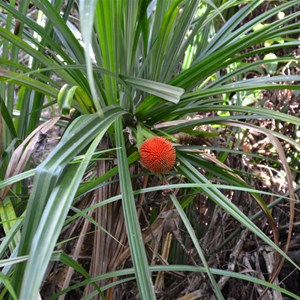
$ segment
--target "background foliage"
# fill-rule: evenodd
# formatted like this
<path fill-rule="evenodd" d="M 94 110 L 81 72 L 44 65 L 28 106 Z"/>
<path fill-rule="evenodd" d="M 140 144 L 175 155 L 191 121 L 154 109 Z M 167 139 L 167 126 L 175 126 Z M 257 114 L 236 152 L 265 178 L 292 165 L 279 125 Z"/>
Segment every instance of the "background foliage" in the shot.
<path fill-rule="evenodd" d="M 65 299 L 133 299 L 176 299 L 182 296 L 198 298 L 204 295 L 219 298 L 257 299 L 265 294 L 268 299 L 299 298 L 289 276 L 299 276 L 299 256 L 295 250 L 299 242 L 299 232 L 294 230 L 294 223 L 299 221 L 297 193 L 299 189 L 299 67 L 299 0 L 281 1 L 263 1 L 211 0 L 201 1 L 165 0 L 21 1 L 0 1 L 0 35 L 1 165 L 1 201 L 0 205 L 1 229 L 0 262 L 1 298 L 22 299 Z M 138 149 L 145 139 L 155 135 L 167 137 L 173 143 L 178 157 L 175 168 L 162 176 L 148 172 L 139 162 Z"/>

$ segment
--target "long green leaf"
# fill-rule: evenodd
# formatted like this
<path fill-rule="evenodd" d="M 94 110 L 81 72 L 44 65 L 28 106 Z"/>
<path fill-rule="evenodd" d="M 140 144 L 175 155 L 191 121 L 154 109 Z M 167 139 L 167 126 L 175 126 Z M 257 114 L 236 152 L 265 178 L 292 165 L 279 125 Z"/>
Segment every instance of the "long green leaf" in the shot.
<path fill-rule="evenodd" d="M 242 224 L 278 252 L 286 259 L 298 269 L 300 270 L 300 267 L 287 256 L 282 249 L 278 246 L 266 235 L 245 215 L 228 199 L 216 188 L 212 184 L 211 188 L 203 188 L 203 190 L 210 198 L 214 202 Z M 181 164 L 178 167 L 179 171 L 183 173 L 190 181 L 194 182 L 205 183 L 210 183 L 189 161 L 184 157 L 180 154 L 176 157 L 179 159 Z"/>
<path fill-rule="evenodd" d="M 44 211 L 45 207 L 50 199 L 50 195 L 55 192 L 58 198 L 57 192 L 61 190 L 57 184 L 61 180 L 64 182 L 69 179 L 64 177 L 63 172 L 68 162 L 89 144 L 98 134 L 106 129 L 119 117 L 125 112 L 122 109 L 113 107 L 106 109 L 104 118 L 100 118 L 98 114 L 82 116 L 70 125 L 59 145 L 55 149 L 43 162 L 37 169 L 31 196 L 29 201 L 24 224 L 23 232 L 19 248 L 19 255 L 27 255 L 30 251 L 34 251 L 32 248 L 32 242 L 40 226 L 42 215 L 45 216 Z M 17 294 L 19 294 L 21 289 L 22 279 L 25 268 L 25 264 L 21 264 L 17 266 L 14 275 L 14 282 Z M 35 271 L 39 277 L 36 280 L 39 285 L 41 281 L 42 271 L 41 266 L 35 266 Z M 34 286 L 33 293 L 36 293 L 39 286 Z M 51 249 L 49 248 L 45 254 L 46 259 Z M 53 195 L 50 201 L 55 202 L 55 198 Z M 26 293 L 24 286 L 22 293 Z M 66 191 L 71 192 L 66 187 Z M 44 217 L 42 222 L 46 222 Z M 30 276 L 26 279 L 30 280 Z M 40 187 L 43 187 L 42 191 Z"/>
<path fill-rule="evenodd" d="M 57 90 L 46 84 L 42 83 L 42 82 L 14 72 L 4 70 L 0 70 L 0 80 L 3 81 L 11 82 L 26 87 L 33 89 L 47 95 L 49 95 L 53 97 L 57 96 Z"/>
<path fill-rule="evenodd" d="M 136 88 L 157 96 L 164 99 L 174 103 L 177 104 L 179 101 L 184 92 L 184 89 L 158 82 L 143 79 L 139 78 L 133 78 L 129 77 L 121 76 L 126 83 Z"/>
<path fill-rule="evenodd" d="M 62 41 L 64 45 L 68 50 L 68 52 L 73 54 L 72 56 L 76 61 L 76 62 L 81 64 L 85 62 L 83 49 L 78 40 L 74 35 L 69 27 L 68 28 L 66 21 L 62 17 L 55 7 L 51 3 L 47 1 L 43 1 L 33 0 L 32 2 L 40 9 L 41 9 L 51 22 L 59 33 Z"/>
<path fill-rule="evenodd" d="M 249 282 L 255 283 L 281 292 L 284 294 L 292 297 L 299 300 L 300 296 L 297 295 L 277 285 L 269 283 L 270 282 L 260 279 L 256 278 L 252 276 L 241 274 L 237 272 L 232 272 L 224 270 L 212 268 L 210 270 L 213 275 L 226 276 L 233 278 L 240 279 Z M 134 273 L 134 269 L 122 269 L 124 270 L 113 271 L 115 272 L 108 273 L 94 277 L 92 280 L 86 280 L 82 282 L 76 284 L 55 295 L 56 296 L 50 299 L 53 300 L 58 296 L 65 293 L 70 291 L 81 287 L 88 283 L 95 282 L 106 279 L 111 278 L 123 276 L 128 276 Z M 186 272 L 205 273 L 206 271 L 204 267 L 193 266 L 185 265 L 157 265 L 155 266 L 149 266 L 151 272 Z"/>
<path fill-rule="evenodd" d="M 184 224 L 188 232 L 199 255 L 210 280 L 215 294 L 217 297 L 217 299 L 224 299 L 224 298 L 214 278 L 211 273 L 209 266 L 207 262 L 204 254 L 199 244 L 198 240 L 190 222 L 188 218 L 180 204 L 176 198 L 174 194 L 170 194 L 170 197 L 174 205 L 180 216 L 180 217 Z"/>
<path fill-rule="evenodd" d="M 128 162 L 125 145 L 122 127 L 122 120 L 118 119 L 115 124 L 116 130 L 116 140 L 118 164 L 120 181 L 120 186 L 122 197 L 123 209 L 127 233 L 132 259 L 141 299 L 146 299 L 148 300 L 155 299 L 155 295 L 150 273 L 146 254 L 139 222 L 135 204 L 131 181 L 131 177 L 128 166 Z"/>
<path fill-rule="evenodd" d="M 95 7 L 97 2 L 96 0 L 88 1 L 84 0 L 80 0 L 79 5 L 80 20 L 81 24 L 83 39 L 85 43 L 85 57 L 87 73 L 89 84 L 94 102 L 96 108 L 98 113 L 102 114 L 102 110 L 101 106 L 103 106 L 104 102 L 100 94 L 98 95 L 95 85 L 92 63 L 91 59 L 92 39 L 95 10 Z"/>
<path fill-rule="evenodd" d="M 40 61 L 43 65 L 48 66 L 52 66 L 56 64 L 54 60 L 52 60 L 42 53 L 36 50 L 31 46 L 15 35 L 4 29 L 4 28 L 0 27 L 0 36 L 9 41 L 15 45 L 22 49 L 33 57 Z M 59 70 L 58 73 L 61 76 L 70 83 L 74 83 L 73 79 L 63 70 Z"/>
<path fill-rule="evenodd" d="M 10 281 L 7 276 L 5 276 L 1 271 L 0 274 L 0 282 L 2 282 L 5 287 L 9 292 L 10 295 L 14 300 L 18 300 L 18 298 Z"/>
<path fill-rule="evenodd" d="M 65 219 L 70 208 L 77 189 L 88 164 L 91 155 L 95 150 L 106 131 L 108 126 L 98 133 L 99 134 L 88 149 L 86 157 L 79 165 L 70 164 L 67 168 L 63 176 L 53 190 L 46 205 L 36 232 L 31 245 L 31 249 L 29 253 L 29 258 L 24 273 L 20 295 L 20 299 L 35 299 L 41 284 L 55 245 L 58 238 Z"/>

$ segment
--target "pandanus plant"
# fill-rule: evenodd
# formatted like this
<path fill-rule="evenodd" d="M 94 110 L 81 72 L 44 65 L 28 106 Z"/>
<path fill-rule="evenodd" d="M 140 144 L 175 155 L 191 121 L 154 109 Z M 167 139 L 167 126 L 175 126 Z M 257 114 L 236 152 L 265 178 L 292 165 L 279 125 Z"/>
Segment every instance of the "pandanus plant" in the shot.
<path fill-rule="evenodd" d="M 126 284 L 142 299 L 155 299 L 164 289 L 166 275 L 170 283 L 187 272 L 203 273 L 205 277 L 197 277 L 202 290 L 224 299 L 222 290 L 229 277 L 248 281 L 297 298 L 292 292 L 272 283 L 283 264 L 282 256 L 298 269 L 297 265 L 286 255 L 291 238 L 294 216 L 295 196 L 292 175 L 281 140 L 296 153 L 299 149 L 298 142 L 276 130 L 255 125 L 257 120 L 273 120 L 281 124 L 291 124 L 295 130 L 300 124 L 298 117 L 265 108 L 261 105 L 245 105 L 242 100 L 249 94 L 262 90 L 299 89 L 299 75 L 284 74 L 280 66 L 291 68 L 298 61 L 291 53 L 298 46 L 299 22 L 298 0 L 285 1 L 257 15 L 252 14 L 264 1 L 242 1 L 128 0 L 119 1 L 103 0 L 58 1 L 22 0 L 16 6 L 14 1 L 0 1 L 1 39 L 0 77 L 2 151 L 1 168 L 1 218 L 4 234 L 0 248 L 2 271 L 2 296 L 8 292 L 11 299 L 37 299 L 41 292 L 47 294 L 44 281 L 58 264 L 65 274 L 59 283 L 61 289 L 49 299 L 63 299 L 68 292 L 77 291 L 86 298 L 126 299 L 126 292 L 121 288 Z M 203 242 L 209 237 L 219 209 L 240 224 L 244 238 L 251 232 L 274 251 L 273 273 L 265 280 L 236 272 L 230 268 L 222 270 L 216 263 L 217 248 Z M 251 155 L 237 146 L 236 137 L 245 137 L 250 130 L 268 138 L 277 152 L 277 156 L 286 175 L 288 196 L 257 189 L 247 182 L 250 176 L 226 166 L 226 157 Z M 290 204 L 289 231 L 285 249 L 280 248 L 277 228 L 270 207 L 283 201 Z M 28 161 L 54 124 L 63 132 L 60 141 L 41 163 L 34 167 Z M 228 189 L 233 193 L 243 191 L 259 208 L 257 215 L 251 217 L 230 200 Z M 200 196 L 208 200 L 205 212 L 206 224 L 196 231 L 199 221 L 191 214 Z M 78 258 L 92 237 L 93 246 L 88 253 L 92 259 L 83 266 Z M 267 222 L 274 237 L 269 237 L 254 221 L 259 217 Z M 238 229 L 222 239 L 222 247 L 242 235 Z M 194 137 L 218 141 L 215 145 L 203 142 L 192 143 Z M 289 54 L 285 57 L 277 57 L 274 53 L 284 47 Z M 83 278 L 81 282 L 71 281 L 74 270 Z M 45 113 L 50 107 L 57 117 L 49 118 Z M 218 136 L 227 138 L 226 146 L 220 145 Z M 274 197 L 273 203 L 265 203 L 265 197 Z M 182 134 L 187 136 L 187 142 L 178 137 Z M 251 72 L 256 74 L 251 78 L 245 76 Z M 159 172 L 167 179 L 161 182 Z M 32 187 L 26 183 L 33 177 Z"/>

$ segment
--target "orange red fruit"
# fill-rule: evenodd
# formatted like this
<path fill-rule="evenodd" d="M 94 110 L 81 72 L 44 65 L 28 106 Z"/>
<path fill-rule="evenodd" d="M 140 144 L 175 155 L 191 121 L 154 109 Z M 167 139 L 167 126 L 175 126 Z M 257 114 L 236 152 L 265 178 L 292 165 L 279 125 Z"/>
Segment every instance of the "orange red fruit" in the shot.
<path fill-rule="evenodd" d="M 176 156 L 175 151 L 171 143 L 166 139 L 162 137 L 153 137 L 146 140 L 141 146 L 139 152 L 141 161 L 147 169 L 156 173 L 164 173 L 170 170 L 174 167 Z"/>

